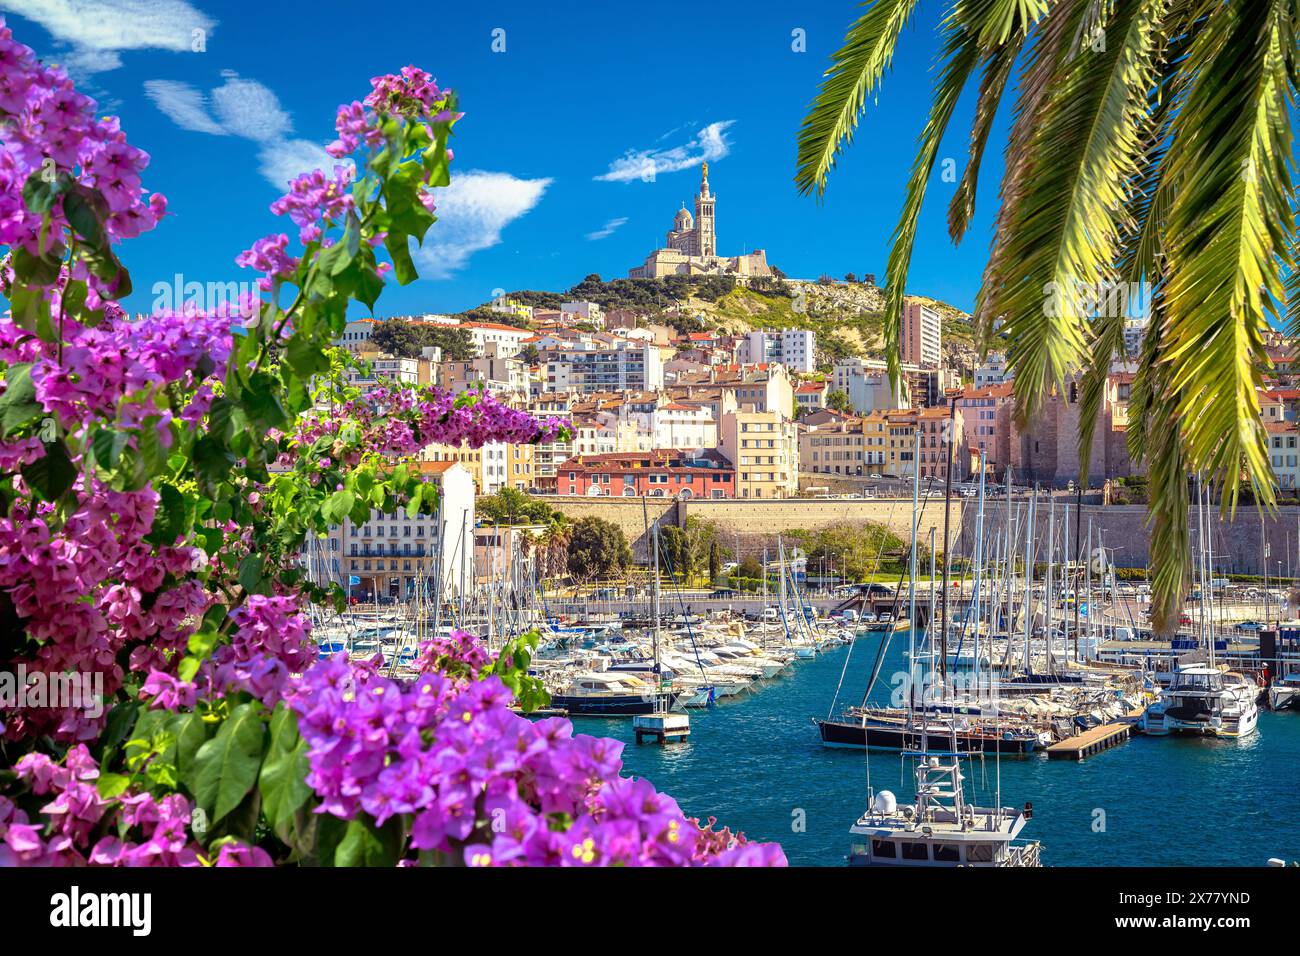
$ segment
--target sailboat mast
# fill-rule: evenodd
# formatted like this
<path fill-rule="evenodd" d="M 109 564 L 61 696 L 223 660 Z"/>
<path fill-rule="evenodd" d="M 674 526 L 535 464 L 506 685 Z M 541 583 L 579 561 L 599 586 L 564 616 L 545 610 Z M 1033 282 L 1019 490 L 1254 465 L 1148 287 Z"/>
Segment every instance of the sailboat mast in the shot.
<path fill-rule="evenodd" d="M 909 708 L 913 707 L 915 692 L 916 664 L 916 646 L 915 641 L 916 607 L 917 546 L 919 514 L 919 489 L 921 434 L 921 420 L 918 412 L 914 436 L 913 465 L 913 493 L 911 539 L 911 549 L 909 571 Z"/>

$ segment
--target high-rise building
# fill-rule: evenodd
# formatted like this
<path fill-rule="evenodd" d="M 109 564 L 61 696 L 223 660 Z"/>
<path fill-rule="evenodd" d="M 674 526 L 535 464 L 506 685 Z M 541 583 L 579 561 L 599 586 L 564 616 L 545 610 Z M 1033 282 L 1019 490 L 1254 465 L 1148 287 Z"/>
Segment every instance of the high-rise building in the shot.
<path fill-rule="evenodd" d="M 903 362 L 930 368 L 939 367 L 942 363 L 941 332 L 941 316 L 935 311 L 922 303 L 910 302 L 904 305 L 901 321 L 901 354 Z"/>

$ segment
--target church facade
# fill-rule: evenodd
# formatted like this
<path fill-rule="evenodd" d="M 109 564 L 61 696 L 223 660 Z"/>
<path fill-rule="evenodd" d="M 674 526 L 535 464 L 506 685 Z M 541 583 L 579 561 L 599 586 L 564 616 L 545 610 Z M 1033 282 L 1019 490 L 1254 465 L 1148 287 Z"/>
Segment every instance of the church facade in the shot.
<path fill-rule="evenodd" d="M 708 163 L 703 163 L 700 189 L 694 200 L 694 215 L 683 206 L 676 214 L 672 229 L 667 232 L 665 246 L 651 253 L 643 264 L 629 271 L 629 278 L 660 278 L 670 275 L 722 275 L 733 276 L 743 281 L 753 277 L 767 277 L 773 274 L 767 263 L 764 249 L 733 257 L 719 257 L 716 252 L 715 196 L 711 192 L 708 176 Z"/>

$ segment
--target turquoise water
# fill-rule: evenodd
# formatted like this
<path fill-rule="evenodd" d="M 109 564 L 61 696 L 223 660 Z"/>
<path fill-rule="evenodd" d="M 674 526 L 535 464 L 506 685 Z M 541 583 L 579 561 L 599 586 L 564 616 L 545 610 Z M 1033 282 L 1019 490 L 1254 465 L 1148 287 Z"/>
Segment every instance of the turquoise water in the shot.
<path fill-rule="evenodd" d="M 1261 713 L 1258 732 L 1242 741 L 1138 737 L 1083 762 L 1049 760 L 1041 754 L 1000 760 L 1003 804 L 1033 803 L 1034 815 L 1021 835 L 1043 842 L 1046 866 L 1258 866 L 1271 857 L 1300 858 L 1300 712 Z M 760 690 L 707 711 L 691 711 L 691 738 L 680 746 L 634 745 L 630 721 L 576 718 L 575 730 L 625 740 L 625 772 L 645 777 L 676 798 L 687 814 L 717 820 L 755 839 L 781 842 L 792 865 L 841 865 L 848 846 L 848 828 L 865 807 L 867 763 L 861 751 L 823 749 L 812 716 L 826 716 L 849 649 L 842 647 L 801 663 Z M 910 801 L 912 779 L 895 753 L 871 753 L 872 784 Z M 840 699 L 859 700 L 876 652 L 878 637 L 864 636 L 853 650 Z M 968 790 L 992 804 L 999 764 L 991 756 L 966 762 Z M 887 654 L 880 684 L 886 686 L 889 674 L 905 671 L 905 635 L 898 635 Z M 891 688 L 881 685 L 872 696 L 883 699 Z"/>

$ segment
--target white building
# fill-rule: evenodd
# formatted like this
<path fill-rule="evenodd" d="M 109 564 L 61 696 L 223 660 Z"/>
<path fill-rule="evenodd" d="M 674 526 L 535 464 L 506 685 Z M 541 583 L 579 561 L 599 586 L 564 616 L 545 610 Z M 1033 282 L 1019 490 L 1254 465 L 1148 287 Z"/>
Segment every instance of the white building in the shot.
<path fill-rule="evenodd" d="M 653 413 L 651 426 L 653 449 L 705 449 L 718 447 L 718 426 L 710 408 L 706 405 L 675 402 L 671 402 L 657 407 Z"/>
<path fill-rule="evenodd" d="M 387 597 L 405 599 L 426 586 L 431 599 L 437 591 L 440 572 L 442 596 L 458 594 L 463 582 L 470 582 L 473 573 L 474 481 L 469 472 L 458 462 L 421 462 L 418 467 L 441 491 L 439 511 L 433 515 L 419 514 L 412 518 L 402 509 L 388 515 L 373 509 L 367 521 L 359 526 L 346 517 L 342 524 L 331 529 L 326 546 L 328 577 L 359 598 Z"/>
<path fill-rule="evenodd" d="M 580 300 L 561 302 L 560 308 L 561 314 L 576 316 L 578 320 L 588 322 L 598 328 L 602 328 L 605 323 L 605 315 L 603 309 L 596 303 Z"/>
<path fill-rule="evenodd" d="M 904 305 L 900 327 L 900 351 L 903 361 L 925 368 L 936 368 L 942 366 L 941 327 L 941 316 L 931 308 L 918 302 L 910 302 Z"/>
<path fill-rule="evenodd" d="M 754 330 L 747 333 L 740 344 L 738 360 L 744 364 L 780 363 L 794 373 L 810 373 L 815 371 L 816 346 L 815 333 L 809 330 L 795 329 L 787 329 L 778 331 Z"/>
<path fill-rule="evenodd" d="M 663 387 L 664 381 L 662 356 L 657 346 L 620 342 L 616 347 L 608 349 L 587 348 L 557 351 L 545 363 L 545 392 L 575 392 L 584 393 L 618 391 L 654 391 Z"/>
<path fill-rule="evenodd" d="M 359 368 L 349 368 L 346 372 L 346 379 L 351 385 L 364 386 L 373 385 L 383 381 L 413 386 L 419 384 L 419 360 L 414 358 L 405 358 L 382 355 L 369 361 L 370 375 L 363 374 Z"/>
<path fill-rule="evenodd" d="M 459 326 L 468 332 L 476 350 L 476 355 L 484 356 L 489 354 L 489 346 L 497 346 L 495 354 L 503 356 L 514 356 L 521 350 L 524 340 L 531 338 L 535 334 L 529 330 L 503 324 L 489 323 L 463 323 Z"/>
<path fill-rule="evenodd" d="M 1007 365 L 1005 353 L 1001 352 L 990 352 L 985 361 L 974 369 L 974 386 L 978 389 L 993 385 L 1004 383 L 1013 379 L 1014 373 Z"/>
<path fill-rule="evenodd" d="M 832 390 L 843 392 L 848 395 L 851 406 L 857 412 L 862 414 L 890 409 L 910 407 L 910 390 L 905 380 L 899 384 L 902 390 L 901 403 L 890 384 L 888 373 L 879 363 L 856 358 L 843 359 L 832 368 Z"/>

